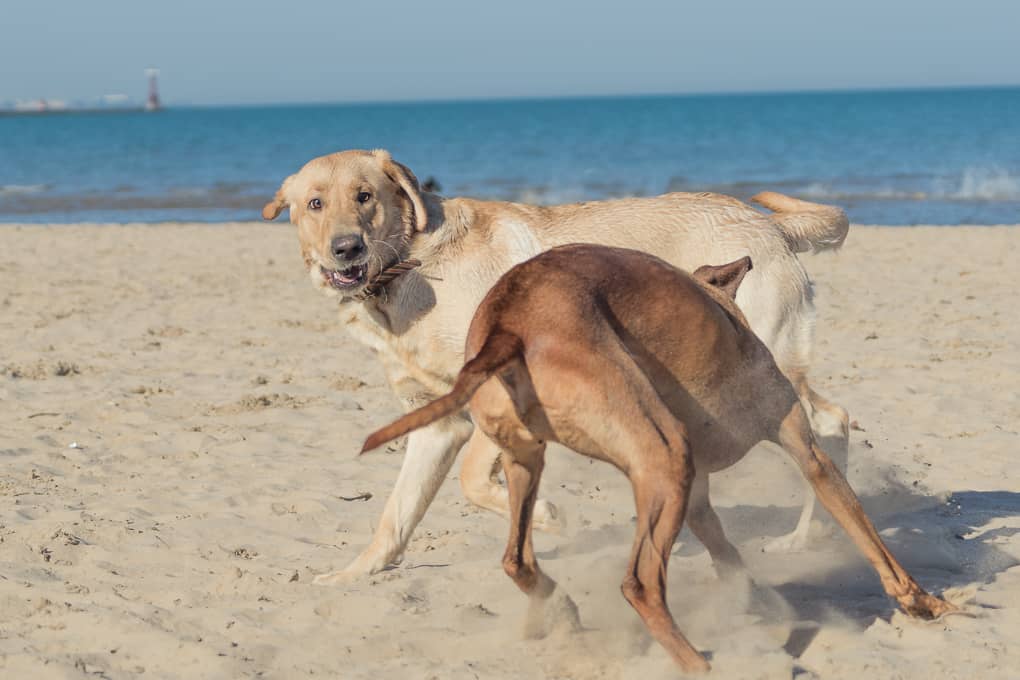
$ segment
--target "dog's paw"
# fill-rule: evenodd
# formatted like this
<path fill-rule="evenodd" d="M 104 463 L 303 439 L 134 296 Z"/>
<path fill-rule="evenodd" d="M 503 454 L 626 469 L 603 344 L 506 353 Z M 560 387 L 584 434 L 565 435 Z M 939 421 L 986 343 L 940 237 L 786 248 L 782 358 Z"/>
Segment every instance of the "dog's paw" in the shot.
<path fill-rule="evenodd" d="M 561 513 L 557 506 L 550 502 L 542 499 L 536 501 L 533 513 L 532 525 L 534 529 L 547 533 L 558 534 L 562 533 L 566 528 L 566 519 Z"/>
<path fill-rule="evenodd" d="M 348 584 L 353 582 L 366 575 L 360 571 L 344 570 L 335 571 L 317 575 L 312 580 L 313 585 L 328 586 L 332 586 Z"/>
<path fill-rule="evenodd" d="M 956 615 L 973 616 L 969 613 L 944 599 L 923 592 L 900 598 L 900 605 L 904 612 L 913 617 L 926 620 L 938 620 L 949 615 Z"/>

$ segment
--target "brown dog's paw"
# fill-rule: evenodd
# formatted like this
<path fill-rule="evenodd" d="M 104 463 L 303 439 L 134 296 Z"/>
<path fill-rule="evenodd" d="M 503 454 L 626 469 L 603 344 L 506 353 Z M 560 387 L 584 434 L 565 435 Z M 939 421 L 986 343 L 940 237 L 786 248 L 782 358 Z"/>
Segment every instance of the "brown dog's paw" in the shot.
<path fill-rule="evenodd" d="M 928 620 L 936 620 L 950 614 L 960 613 L 960 609 L 955 605 L 940 598 L 929 594 L 923 591 L 901 599 L 900 605 L 904 612 L 913 617 Z"/>

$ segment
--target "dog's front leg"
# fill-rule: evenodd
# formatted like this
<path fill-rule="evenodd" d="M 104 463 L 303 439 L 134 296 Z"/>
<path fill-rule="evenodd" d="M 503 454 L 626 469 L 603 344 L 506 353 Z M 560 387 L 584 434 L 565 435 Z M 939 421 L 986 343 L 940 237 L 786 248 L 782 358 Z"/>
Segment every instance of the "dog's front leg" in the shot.
<path fill-rule="evenodd" d="M 316 584 L 333 584 L 345 582 L 357 577 L 377 573 L 394 562 L 402 555 L 413 531 L 424 515 L 445 478 L 460 448 L 471 434 L 473 424 L 463 416 L 454 416 L 410 433 L 404 460 L 397 479 L 370 545 L 344 570 L 320 575 L 314 579 Z"/>

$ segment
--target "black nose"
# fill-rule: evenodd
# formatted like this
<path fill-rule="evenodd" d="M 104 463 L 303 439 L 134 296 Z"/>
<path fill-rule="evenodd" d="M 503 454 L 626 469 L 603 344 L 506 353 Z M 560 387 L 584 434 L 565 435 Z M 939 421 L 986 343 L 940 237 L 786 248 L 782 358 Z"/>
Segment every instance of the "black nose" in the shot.
<path fill-rule="evenodd" d="M 354 260 L 361 256 L 365 250 L 365 244 L 361 235 L 357 234 L 353 235 L 336 236 L 331 242 L 331 250 L 334 256 L 338 260 Z"/>

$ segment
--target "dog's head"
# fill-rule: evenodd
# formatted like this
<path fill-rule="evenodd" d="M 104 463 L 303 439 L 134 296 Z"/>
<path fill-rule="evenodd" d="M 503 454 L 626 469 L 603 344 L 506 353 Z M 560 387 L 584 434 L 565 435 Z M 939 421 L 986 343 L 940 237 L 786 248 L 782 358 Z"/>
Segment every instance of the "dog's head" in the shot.
<path fill-rule="evenodd" d="M 409 238 L 416 232 L 424 230 L 428 219 L 418 181 L 408 168 L 393 160 L 387 152 L 352 150 L 315 158 L 284 181 L 274 197 L 262 210 L 263 219 L 273 220 L 287 207 L 290 211 L 290 221 L 297 226 L 302 255 L 315 284 L 331 296 L 354 297 L 377 273 L 406 257 Z"/>

